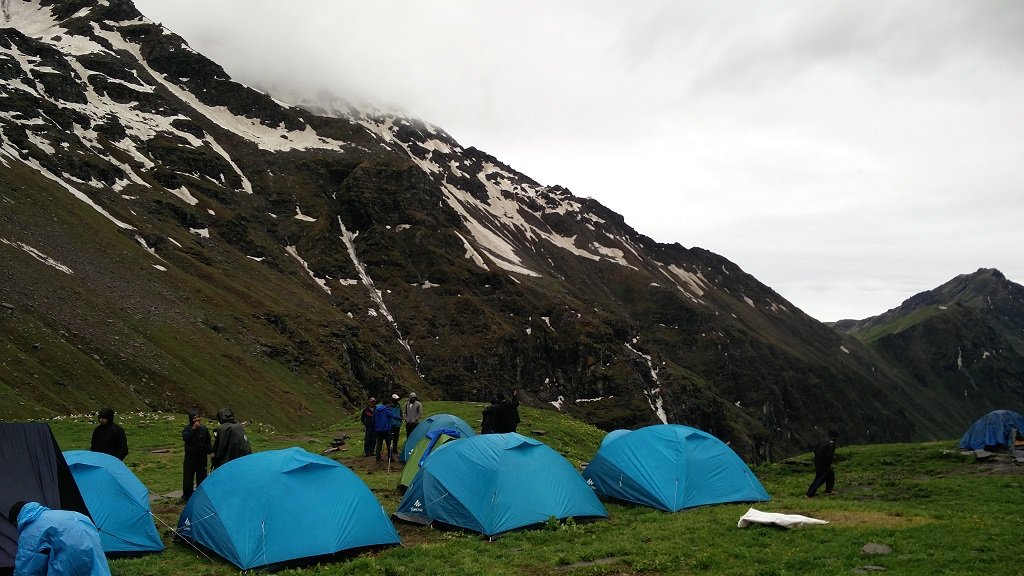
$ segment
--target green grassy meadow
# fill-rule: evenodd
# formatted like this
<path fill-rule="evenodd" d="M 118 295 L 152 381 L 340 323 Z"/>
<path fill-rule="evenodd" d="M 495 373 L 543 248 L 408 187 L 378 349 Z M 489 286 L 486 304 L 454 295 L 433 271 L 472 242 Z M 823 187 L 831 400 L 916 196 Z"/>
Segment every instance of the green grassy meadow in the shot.
<path fill-rule="evenodd" d="M 541 528 L 505 534 L 491 541 L 474 533 L 437 529 L 395 522 L 404 545 L 316 565 L 284 570 L 280 574 L 311 576 L 371 574 L 460 575 L 675 575 L 718 574 L 751 576 L 840 575 L 881 572 L 904 575 L 1024 575 L 1024 533 L 1019 526 L 1024 514 L 1024 468 L 1003 460 L 980 462 L 960 454 L 952 440 L 934 443 L 840 447 L 837 453 L 837 495 L 807 499 L 803 494 L 812 476 L 809 453 L 753 469 L 774 500 L 752 505 L 761 511 L 800 514 L 828 520 L 831 524 L 787 530 L 761 526 L 737 528 L 737 521 L 751 505 L 729 504 L 688 510 L 672 514 L 637 506 L 606 502 L 610 520 L 602 522 L 549 524 Z M 362 429 L 355 414 L 343 417 L 331 428 L 283 435 L 266 425 L 246 424 L 254 452 L 297 445 L 317 454 L 326 450 L 337 435 L 349 434 L 346 448 L 329 454 L 359 474 L 388 511 L 395 511 L 401 495 L 395 490 L 401 470 L 362 457 Z M 131 452 L 125 461 L 154 495 L 180 490 L 182 415 L 139 413 L 117 415 L 128 435 Z M 177 498 L 156 499 L 152 509 L 167 548 L 163 553 L 110 562 L 114 575 L 215 576 L 239 573 L 236 567 L 214 556 L 208 557 L 171 537 L 182 507 Z M 522 407 L 520 433 L 542 440 L 579 467 L 595 453 L 604 434 L 596 428 L 551 411 Z M 63 450 L 87 449 L 93 423 L 89 416 L 72 416 L 48 420 Z M 478 428 L 482 404 L 427 401 L 425 414 L 452 413 Z M 872 555 L 861 550 L 869 542 L 893 547 L 890 554 Z"/>

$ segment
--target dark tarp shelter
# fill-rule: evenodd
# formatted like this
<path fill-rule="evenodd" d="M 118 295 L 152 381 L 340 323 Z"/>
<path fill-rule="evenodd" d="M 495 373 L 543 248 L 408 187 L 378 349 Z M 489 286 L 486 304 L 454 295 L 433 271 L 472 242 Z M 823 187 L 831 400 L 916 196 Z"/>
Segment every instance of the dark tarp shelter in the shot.
<path fill-rule="evenodd" d="M 1015 440 L 1011 435 L 1013 429 L 1024 434 L 1024 416 L 1011 410 L 995 410 L 981 417 L 965 432 L 960 441 L 959 448 L 966 450 L 975 450 L 991 448 L 1001 448 L 1008 449 L 1012 448 Z"/>
<path fill-rule="evenodd" d="M 53 509 L 73 510 L 89 516 L 88 510 L 60 449 L 48 425 L 44 423 L 0 423 L 0 515 L 6 517 L 11 505 L 18 501 L 34 501 Z M 0 574 L 12 574 L 17 547 L 18 533 L 16 528 L 5 520 L 0 520 Z"/>

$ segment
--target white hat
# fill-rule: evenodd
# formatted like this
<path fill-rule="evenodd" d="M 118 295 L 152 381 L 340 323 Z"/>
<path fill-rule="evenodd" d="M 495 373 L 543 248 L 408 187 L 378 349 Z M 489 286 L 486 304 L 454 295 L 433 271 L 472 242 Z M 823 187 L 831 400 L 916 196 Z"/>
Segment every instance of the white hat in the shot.
<path fill-rule="evenodd" d="M 417 398 L 417 394 L 416 392 L 412 392 L 410 395 L 410 398 Z"/>
<path fill-rule="evenodd" d="M 399 395 L 395 394 L 392 394 L 392 399 L 396 400 L 400 399 Z"/>

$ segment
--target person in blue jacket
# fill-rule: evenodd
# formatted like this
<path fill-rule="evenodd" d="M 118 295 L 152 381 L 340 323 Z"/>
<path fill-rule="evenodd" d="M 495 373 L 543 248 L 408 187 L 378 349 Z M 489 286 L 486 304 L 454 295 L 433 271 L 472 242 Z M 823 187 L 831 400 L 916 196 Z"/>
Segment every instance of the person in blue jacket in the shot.
<path fill-rule="evenodd" d="M 20 534 L 15 559 L 14 576 L 44 576 L 48 575 L 77 576 L 111 576 L 101 543 L 98 530 L 89 518 L 77 512 L 64 510 L 52 510 L 38 503 L 21 501 L 14 504 L 9 511 L 8 520 L 16 525 Z"/>
<path fill-rule="evenodd" d="M 395 417 L 388 400 L 385 400 L 377 405 L 374 411 L 375 441 L 375 454 L 377 463 L 381 461 L 383 452 L 386 450 L 389 462 L 393 455 L 392 450 L 393 445 L 391 440 Z M 399 411 L 398 421 L 400 424 L 400 413 Z"/>

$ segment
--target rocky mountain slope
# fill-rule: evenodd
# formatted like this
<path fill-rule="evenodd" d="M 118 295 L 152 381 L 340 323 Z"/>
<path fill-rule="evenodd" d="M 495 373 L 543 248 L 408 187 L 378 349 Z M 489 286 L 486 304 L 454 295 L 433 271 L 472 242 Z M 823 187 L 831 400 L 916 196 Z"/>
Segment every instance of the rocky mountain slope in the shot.
<path fill-rule="evenodd" d="M 892 356 L 815 321 L 722 256 L 697 248 L 658 244 L 629 227 L 620 215 L 561 187 L 541 185 L 482 151 L 456 143 L 443 129 L 414 119 L 344 106 L 294 108 L 232 81 L 223 69 L 144 16 L 127 0 L 9 0 L 0 32 L 0 369 L 0 419 L 92 410 L 107 403 L 120 410 L 207 411 L 231 404 L 238 415 L 287 428 L 309 428 L 356 409 L 366 396 L 416 391 L 423 397 L 481 401 L 516 390 L 524 403 L 551 406 L 608 428 L 666 421 L 691 424 L 719 435 L 750 460 L 802 450 L 827 427 L 839 427 L 848 441 L 892 441 L 955 435 L 967 419 L 953 400 L 933 405 L 920 392 L 927 383 L 907 375 Z"/>
<path fill-rule="evenodd" d="M 945 409 L 980 415 L 994 408 L 1002 407 L 1020 410 L 1024 402 L 1024 287 L 1008 280 L 997 269 L 980 269 L 972 274 L 960 275 L 939 287 L 919 294 L 881 315 L 858 321 L 841 321 L 835 327 L 862 340 L 883 358 L 904 368 L 920 386 L 922 396 L 931 404 L 945 405 Z"/>

